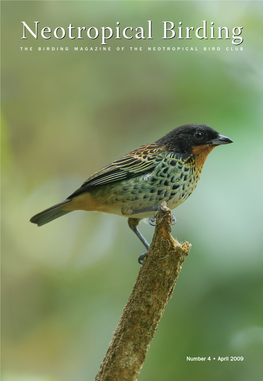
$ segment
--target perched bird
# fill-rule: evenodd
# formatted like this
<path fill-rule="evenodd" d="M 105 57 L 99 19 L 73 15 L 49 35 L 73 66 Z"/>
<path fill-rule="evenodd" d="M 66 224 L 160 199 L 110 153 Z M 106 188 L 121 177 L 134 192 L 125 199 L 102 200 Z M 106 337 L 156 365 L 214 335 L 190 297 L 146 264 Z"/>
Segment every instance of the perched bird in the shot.
<path fill-rule="evenodd" d="M 33 216 L 30 221 L 41 226 L 55 219 L 75 210 L 98 211 L 120 215 L 128 218 L 128 224 L 149 251 L 149 244 L 137 228 L 142 219 L 151 217 L 149 221 L 152 225 L 154 221 L 154 215 L 163 201 L 166 201 L 169 208 L 174 209 L 188 198 L 197 186 L 205 160 L 214 147 L 223 144 L 233 143 L 231 139 L 220 134 L 210 127 L 198 124 L 188 124 L 174 129 L 156 142 L 144 145 L 132 151 L 103 168 L 90 177 L 73 193 L 65 200 Z M 137 259 L 142 263 L 145 253 Z"/>

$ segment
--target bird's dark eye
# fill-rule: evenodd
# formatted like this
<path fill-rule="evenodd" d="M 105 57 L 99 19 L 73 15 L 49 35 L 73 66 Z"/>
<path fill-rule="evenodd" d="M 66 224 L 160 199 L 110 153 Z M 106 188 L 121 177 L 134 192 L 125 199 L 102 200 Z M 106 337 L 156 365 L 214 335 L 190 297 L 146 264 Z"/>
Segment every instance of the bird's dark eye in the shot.
<path fill-rule="evenodd" d="M 199 131 L 195 133 L 194 136 L 197 140 L 200 140 L 204 138 L 204 133 L 201 131 Z"/>

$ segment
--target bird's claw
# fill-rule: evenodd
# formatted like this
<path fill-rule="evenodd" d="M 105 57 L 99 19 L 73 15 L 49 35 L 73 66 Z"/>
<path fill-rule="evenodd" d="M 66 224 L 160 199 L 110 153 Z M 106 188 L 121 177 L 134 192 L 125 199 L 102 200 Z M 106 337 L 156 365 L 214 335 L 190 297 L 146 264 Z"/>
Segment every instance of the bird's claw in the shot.
<path fill-rule="evenodd" d="M 145 257 L 148 253 L 149 252 L 144 252 L 146 253 L 141 254 L 138 259 L 138 263 L 142 265 L 143 265 Z"/>
<path fill-rule="evenodd" d="M 156 219 L 156 213 L 154 213 L 149 219 L 149 224 L 152 226 L 156 226 L 157 225 L 155 221 Z"/>
<path fill-rule="evenodd" d="M 173 214 L 171 215 L 172 217 L 172 225 L 175 225 L 177 221 L 175 216 Z"/>

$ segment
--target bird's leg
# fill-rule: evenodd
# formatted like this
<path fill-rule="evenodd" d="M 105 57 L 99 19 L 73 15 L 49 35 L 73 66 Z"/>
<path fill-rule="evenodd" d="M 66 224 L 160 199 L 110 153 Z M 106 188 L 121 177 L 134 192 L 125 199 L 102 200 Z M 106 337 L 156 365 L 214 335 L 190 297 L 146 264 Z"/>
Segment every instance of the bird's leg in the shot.
<path fill-rule="evenodd" d="M 138 229 L 137 226 L 139 225 L 140 219 L 136 218 L 129 218 L 128 220 L 128 224 L 131 229 L 137 236 L 146 248 L 148 251 L 150 246 L 149 244 Z"/>
<path fill-rule="evenodd" d="M 143 261 L 148 251 L 150 246 L 146 239 L 143 236 L 136 226 L 138 226 L 141 219 L 135 218 L 130 218 L 132 217 L 128 218 L 128 222 L 129 226 L 131 229 L 137 236 L 146 248 L 147 252 L 139 256 L 138 261 L 141 264 L 143 264 Z M 133 210 L 131 214 L 136 214 L 154 211 L 155 213 L 149 218 L 149 222 L 151 226 L 156 226 L 155 217 L 158 210 L 160 206 L 153 206 L 155 207 L 145 208 L 146 209 Z M 177 222 L 175 217 L 172 214 L 172 225 L 173 225 Z"/>
<path fill-rule="evenodd" d="M 131 229 L 137 236 L 146 248 L 147 250 L 147 252 L 139 256 L 138 261 L 141 264 L 143 264 L 143 261 L 145 256 L 148 252 L 150 246 L 146 239 L 143 236 L 137 227 L 139 225 L 140 219 L 136 218 L 128 218 L 128 224 Z"/>

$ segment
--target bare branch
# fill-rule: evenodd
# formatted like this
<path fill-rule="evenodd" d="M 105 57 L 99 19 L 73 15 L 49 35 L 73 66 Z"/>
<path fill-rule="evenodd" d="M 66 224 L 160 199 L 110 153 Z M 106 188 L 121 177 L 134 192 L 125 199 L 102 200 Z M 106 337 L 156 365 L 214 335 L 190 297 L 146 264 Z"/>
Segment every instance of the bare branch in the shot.
<path fill-rule="evenodd" d="M 134 381 L 138 378 L 146 357 L 149 347 L 169 299 L 170 299 L 183 263 L 190 250 L 191 246 L 187 241 L 182 245 L 170 235 L 172 219 L 171 212 L 164 201 L 157 214 L 156 219 L 157 224 L 149 252 L 140 271 L 113 337 L 95 381 L 124 381 L 122 380 Z"/>

